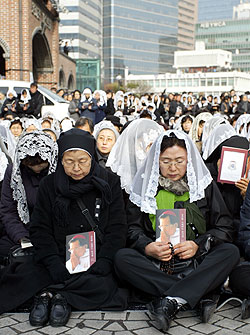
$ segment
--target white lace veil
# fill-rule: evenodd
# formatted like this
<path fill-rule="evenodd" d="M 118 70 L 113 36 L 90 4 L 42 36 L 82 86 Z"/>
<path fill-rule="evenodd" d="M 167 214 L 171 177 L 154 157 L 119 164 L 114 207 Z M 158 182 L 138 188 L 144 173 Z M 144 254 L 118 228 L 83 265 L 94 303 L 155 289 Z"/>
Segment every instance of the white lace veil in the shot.
<path fill-rule="evenodd" d="M 199 114 L 195 117 L 193 124 L 192 122 L 192 125 L 189 134 L 190 134 L 193 141 L 195 142 L 199 141 L 198 134 L 198 130 L 200 121 L 204 121 L 205 122 L 212 118 L 212 114 L 207 112 L 203 112 Z"/>
<path fill-rule="evenodd" d="M 3 152 L 1 148 L 0 149 L 0 183 L 3 180 L 5 172 L 6 169 L 8 164 L 8 160 L 5 153 Z"/>
<path fill-rule="evenodd" d="M 190 203 L 204 198 L 205 194 L 205 190 L 212 181 L 212 178 L 199 153 L 197 148 L 188 135 L 181 131 L 169 130 L 160 135 L 153 144 L 143 165 L 136 174 L 132 184 L 130 195 L 130 200 L 139 207 L 140 207 L 143 212 L 152 214 L 156 213 L 157 206 L 155 197 L 158 189 L 158 181 L 160 173 L 159 168 L 159 160 L 162 140 L 164 136 L 171 137 L 173 133 L 176 137 L 185 141 L 187 152 L 187 172 L 186 172 L 189 189 L 190 199 Z"/>
<path fill-rule="evenodd" d="M 205 161 L 221 143 L 235 135 L 237 135 L 235 129 L 229 124 L 222 124 L 218 126 L 210 133 L 210 135 L 205 144 L 202 157 Z"/>
<path fill-rule="evenodd" d="M 247 137 L 248 135 L 247 125 L 250 121 L 250 115 L 248 114 L 242 114 L 244 115 L 240 115 L 236 122 L 235 129 L 237 134 L 242 136 Z M 240 133 L 240 129 L 243 124 L 243 127 Z"/>
<path fill-rule="evenodd" d="M 110 153 L 107 161 L 106 166 L 111 168 L 111 170 L 121 177 L 121 186 L 129 195 L 132 181 L 137 171 L 142 165 L 147 155 L 148 148 L 163 131 L 163 128 L 153 121 L 148 119 L 138 119 L 131 122 L 131 123 L 122 133 L 113 147 Z"/>
<path fill-rule="evenodd" d="M 206 142 L 209 137 L 211 133 L 218 125 L 223 124 L 229 124 L 229 122 L 219 114 L 216 114 L 216 115 L 209 119 L 205 124 L 203 129 L 202 140 L 202 150 L 204 153 L 204 147 L 205 149 Z"/>
<path fill-rule="evenodd" d="M 23 223 L 26 224 L 28 223 L 30 219 L 25 190 L 22 181 L 20 166 L 22 160 L 28 156 L 34 156 L 38 153 L 41 158 L 48 161 L 49 165 L 49 174 L 55 171 L 57 163 L 58 152 L 58 148 L 57 143 L 52 140 L 51 136 L 47 134 L 42 131 L 33 131 L 35 132 L 26 133 L 22 134 L 19 139 L 17 145 L 13 165 L 10 183 L 10 186 L 13 191 L 13 197 L 17 202 L 17 208 L 19 216 Z"/>
<path fill-rule="evenodd" d="M 2 125 L 0 125 L 0 136 L 4 144 L 5 144 L 8 151 L 8 153 L 12 161 L 13 161 L 16 147 L 16 141 L 14 136 L 11 132 L 9 128 L 10 124 L 5 124 L 8 125 L 8 128 L 4 126 Z"/>

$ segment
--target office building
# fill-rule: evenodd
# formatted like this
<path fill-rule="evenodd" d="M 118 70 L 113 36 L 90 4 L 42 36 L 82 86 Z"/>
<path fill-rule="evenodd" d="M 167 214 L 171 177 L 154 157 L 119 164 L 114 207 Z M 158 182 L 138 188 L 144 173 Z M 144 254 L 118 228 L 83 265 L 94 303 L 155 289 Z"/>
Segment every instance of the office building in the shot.
<path fill-rule="evenodd" d="M 219 20 L 223 20 L 232 19 L 233 15 L 233 7 L 237 5 L 242 1 L 238 0 L 199 0 L 198 5 L 198 22 L 210 21 Z"/>
<path fill-rule="evenodd" d="M 144 74 L 172 72 L 174 60 L 174 51 L 181 49 L 193 49 L 194 43 L 194 22 L 197 10 L 196 1 L 154 0 L 156 1 L 142 0 L 135 1 L 131 0 L 104 0 L 103 15 L 103 45 L 104 77 L 106 82 L 113 82 L 118 79 L 124 81 L 124 72 L 127 67 L 131 73 L 138 74 Z"/>

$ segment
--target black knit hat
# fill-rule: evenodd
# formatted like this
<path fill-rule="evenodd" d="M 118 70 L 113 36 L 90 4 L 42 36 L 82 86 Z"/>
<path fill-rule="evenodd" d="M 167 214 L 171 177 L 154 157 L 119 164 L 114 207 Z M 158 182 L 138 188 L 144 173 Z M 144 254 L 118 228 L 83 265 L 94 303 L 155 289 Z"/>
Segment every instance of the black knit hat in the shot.
<path fill-rule="evenodd" d="M 95 141 L 94 137 L 87 132 L 83 130 L 77 128 L 73 128 L 63 133 L 60 136 L 59 140 L 57 141 L 59 149 L 59 157 L 62 158 L 63 153 L 68 150 L 71 149 L 80 149 L 84 150 L 88 153 L 89 153 L 91 157 L 93 157 L 95 153 Z"/>

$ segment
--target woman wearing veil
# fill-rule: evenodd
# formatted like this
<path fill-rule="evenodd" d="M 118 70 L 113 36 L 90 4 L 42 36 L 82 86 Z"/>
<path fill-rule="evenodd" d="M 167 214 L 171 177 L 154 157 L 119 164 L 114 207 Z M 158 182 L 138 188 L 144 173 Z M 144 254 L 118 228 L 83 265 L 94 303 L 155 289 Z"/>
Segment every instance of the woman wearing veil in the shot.
<path fill-rule="evenodd" d="M 111 168 L 111 170 L 119 176 L 121 181 L 121 186 L 125 191 L 128 195 L 130 192 L 130 188 L 132 184 L 132 181 L 137 171 L 141 167 L 147 156 L 147 154 L 152 144 L 159 135 L 163 132 L 163 128 L 154 121 L 146 119 L 139 119 L 131 122 L 125 129 L 117 140 L 110 153 L 107 161 L 106 166 Z"/>
<path fill-rule="evenodd" d="M 1 219 L 4 226 L 4 233 L 0 240 L 0 257 L 7 257 L 11 248 L 15 246 L 20 247 L 23 239 L 29 239 L 30 218 L 34 208 L 39 185 L 42 179 L 49 174 L 56 170 L 58 148 L 49 135 L 41 131 L 22 134 L 17 144 L 13 164 L 9 164 L 6 170 L 2 184 L 2 189 L 0 205 Z"/>
<path fill-rule="evenodd" d="M 190 137 L 182 132 L 169 130 L 160 135 L 153 144 L 143 165 L 134 178 L 127 208 L 128 234 L 128 248 L 120 250 L 117 254 L 115 260 L 116 273 L 120 278 L 134 287 L 153 301 L 147 306 L 155 319 L 155 326 L 159 329 L 165 331 L 169 329 L 171 321 L 182 306 L 188 305 L 193 309 L 204 296 L 222 284 L 239 260 L 239 251 L 232 243 L 234 235 L 232 220 L 221 195 L 208 170 L 203 162 L 197 149 Z M 168 243 L 156 242 L 155 225 L 157 209 L 171 210 L 175 208 L 186 208 L 187 217 L 186 234 L 186 241 L 174 246 Z M 186 261 L 194 257 L 199 265 L 190 274 L 181 278 L 168 273 L 174 269 L 174 264 Z M 202 321 L 207 322 L 215 308 L 214 304 L 203 304 L 201 312 Z"/>
<path fill-rule="evenodd" d="M 7 268 L 0 280 L 0 314 L 16 307 L 35 296 L 33 307 L 30 314 L 30 323 L 34 326 L 43 326 L 49 322 L 52 326 L 62 326 L 66 324 L 70 315 L 71 307 L 80 310 L 120 310 L 126 308 L 127 300 L 126 291 L 118 288 L 113 275 L 113 258 L 116 252 L 125 245 L 127 228 L 125 213 L 119 179 L 116 175 L 99 166 L 94 160 L 95 148 L 95 140 L 93 136 L 82 130 L 73 128 L 66 132 L 62 133 L 58 141 L 59 157 L 56 171 L 43 179 L 39 187 L 36 204 L 32 214 L 30 229 L 30 238 L 35 250 L 33 261 L 25 264 Z M 70 274 L 66 266 L 66 236 L 74 234 L 80 236 L 84 233 L 95 230 L 96 236 L 96 262 L 85 272 Z M 79 205 L 78 198 L 85 203 L 85 209 Z M 82 245 L 76 245 L 76 249 L 81 250 Z M 74 267 L 79 260 L 74 258 Z"/>

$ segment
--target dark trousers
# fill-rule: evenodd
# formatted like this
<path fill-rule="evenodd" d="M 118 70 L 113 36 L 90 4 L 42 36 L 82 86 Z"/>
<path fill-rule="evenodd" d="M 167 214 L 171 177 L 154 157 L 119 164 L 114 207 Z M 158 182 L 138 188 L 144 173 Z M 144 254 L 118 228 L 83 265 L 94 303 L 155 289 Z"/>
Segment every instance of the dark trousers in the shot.
<path fill-rule="evenodd" d="M 161 271 L 145 256 L 133 249 L 122 249 L 116 254 L 115 261 L 115 270 L 120 279 L 124 280 L 134 287 L 151 296 L 160 297 L 165 296 L 180 297 L 186 300 L 192 309 L 204 295 L 215 289 L 225 281 L 227 277 L 239 261 L 239 252 L 237 247 L 232 244 L 225 243 L 212 248 L 195 270 L 189 275 L 183 279 L 178 279 Z"/>
<path fill-rule="evenodd" d="M 240 264 L 236 267 L 235 268 L 230 275 L 230 287 L 232 290 L 234 294 L 240 295 L 244 297 L 250 297 L 250 263 L 249 261 L 245 261 Z"/>

